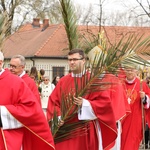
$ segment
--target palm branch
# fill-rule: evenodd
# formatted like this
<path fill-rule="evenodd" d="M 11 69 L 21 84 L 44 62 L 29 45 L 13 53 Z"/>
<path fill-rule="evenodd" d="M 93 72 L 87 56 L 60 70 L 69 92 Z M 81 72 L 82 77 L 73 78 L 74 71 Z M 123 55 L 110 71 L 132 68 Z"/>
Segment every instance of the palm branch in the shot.
<path fill-rule="evenodd" d="M 143 36 L 136 35 L 132 34 L 130 34 L 130 35 L 122 37 L 118 42 L 113 44 L 114 45 L 104 45 L 99 53 L 95 53 L 95 57 L 91 61 L 89 56 L 89 61 L 91 64 L 91 72 L 90 76 L 85 75 L 84 77 L 80 79 L 80 87 L 77 83 L 76 78 L 74 79 L 75 89 L 75 96 L 78 97 L 82 97 L 93 92 L 104 90 L 108 89 L 110 84 L 113 84 L 108 82 L 103 82 L 103 77 L 99 77 L 103 74 L 110 73 L 116 74 L 121 64 L 124 66 L 129 65 L 127 64 L 132 64 L 149 65 L 149 62 L 142 58 L 141 56 L 148 55 L 150 55 L 150 37 L 144 38 L 143 40 Z M 75 123 L 68 123 L 71 119 L 75 118 L 78 111 L 78 107 L 73 103 L 74 99 L 74 93 L 70 93 L 66 95 L 62 92 L 61 106 L 61 110 L 62 114 L 61 113 L 62 120 L 66 123 L 61 127 L 59 127 L 55 121 L 52 122 L 53 126 L 55 126 L 55 130 L 53 133 L 53 137 L 54 135 L 55 142 L 59 142 L 76 136 L 78 136 L 78 132 L 75 132 L 81 130 L 82 130 L 81 135 L 87 134 L 87 130 L 84 130 L 86 125 L 87 127 L 88 125 L 89 120 L 81 121 L 79 121 Z M 58 120 L 57 119 L 57 116 L 54 116 L 53 120 Z M 85 68 L 90 65 L 87 63 L 85 66 Z"/>
<path fill-rule="evenodd" d="M 69 50 L 74 49 L 72 48 L 78 47 L 78 37 L 77 24 L 77 20 L 75 12 L 75 9 L 71 1 L 72 0 L 59 0 L 61 7 L 62 16 L 65 24 L 65 28 L 67 35 L 69 43 Z"/>

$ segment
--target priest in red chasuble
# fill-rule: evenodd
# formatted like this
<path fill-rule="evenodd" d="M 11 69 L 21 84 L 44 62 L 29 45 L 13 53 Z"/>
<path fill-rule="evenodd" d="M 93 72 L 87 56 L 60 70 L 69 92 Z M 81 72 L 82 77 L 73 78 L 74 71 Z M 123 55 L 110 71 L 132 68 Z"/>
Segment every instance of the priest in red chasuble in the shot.
<path fill-rule="evenodd" d="M 85 58 L 83 50 L 79 49 L 72 49 L 68 54 L 68 61 L 71 72 L 67 75 L 61 78 L 49 98 L 48 111 L 48 117 L 50 121 L 54 115 L 52 109 L 57 111 L 58 118 L 60 118 L 59 125 L 60 129 L 67 125 L 71 125 L 72 123 L 77 124 L 80 122 L 84 123 L 82 125 L 83 128 L 78 128 L 70 130 L 68 137 L 59 141 L 55 141 L 56 150 L 100 150 L 106 149 L 108 147 L 114 142 L 117 136 L 117 131 L 115 118 L 110 97 L 109 91 L 105 90 L 101 91 L 89 92 L 81 97 L 76 94 L 81 91 L 81 87 L 85 84 L 83 84 L 88 77 L 89 73 L 85 71 L 84 67 L 85 63 Z M 62 116 L 65 116 L 61 110 L 62 104 L 62 97 L 66 97 L 66 101 L 73 97 L 73 105 L 72 109 L 77 108 L 77 111 L 73 118 L 67 120 L 63 120 Z M 61 131 L 65 133 L 62 136 L 68 131 L 66 129 Z M 88 121 L 86 122 L 81 122 L 83 121 Z M 78 89 L 76 88 L 78 85 Z"/>
<path fill-rule="evenodd" d="M 53 138 L 47 122 L 40 106 L 35 97 L 29 88 L 21 78 L 15 75 L 13 75 L 7 68 L 6 70 L 2 68 L 3 64 L 4 57 L 1 51 L 0 54 L 0 93 L 1 91 L 0 98 L 0 150 L 42 150 L 40 149 L 47 150 L 55 150 L 54 145 Z"/>
<path fill-rule="evenodd" d="M 25 66 L 26 64 L 24 56 L 20 55 L 15 55 L 11 58 L 9 66 L 11 68 L 9 68 L 12 73 L 18 76 L 24 80 L 24 81 L 31 90 L 35 96 L 40 105 L 41 105 L 40 95 L 38 89 L 38 88 L 35 82 L 25 71 Z"/>
<path fill-rule="evenodd" d="M 148 87 L 146 83 L 146 82 L 140 80 L 138 76 L 137 78 L 137 66 L 135 65 L 129 65 L 131 66 L 126 66 L 125 69 L 126 76 L 124 82 L 125 90 L 127 95 L 129 106 L 130 104 L 131 113 L 129 113 L 127 117 L 123 120 L 122 125 L 121 145 L 121 150 L 138 150 L 139 148 L 140 143 L 142 139 L 144 130 L 143 127 L 145 126 L 143 117 L 144 115 L 145 109 L 148 109 L 149 107 L 149 97 L 150 95 Z"/>

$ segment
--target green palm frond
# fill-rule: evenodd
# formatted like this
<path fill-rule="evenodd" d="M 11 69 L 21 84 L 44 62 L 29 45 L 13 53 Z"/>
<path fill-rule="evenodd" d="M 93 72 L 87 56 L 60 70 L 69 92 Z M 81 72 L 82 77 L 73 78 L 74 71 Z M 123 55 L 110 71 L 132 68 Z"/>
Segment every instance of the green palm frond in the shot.
<path fill-rule="evenodd" d="M 80 135 L 80 136 L 85 134 L 87 133 L 88 121 L 80 121 L 80 123 L 76 122 L 71 123 L 67 123 L 74 118 L 75 118 L 76 113 L 77 115 L 78 107 L 73 103 L 74 99 L 74 95 L 71 91 L 68 95 L 64 95 L 66 94 L 62 93 L 61 113 L 61 119 L 64 120 L 65 124 L 64 125 L 60 127 L 58 126 L 59 122 L 58 118 L 56 114 L 58 113 L 55 110 L 54 113 L 53 120 L 50 121 L 49 124 L 52 130 L 52 132 L 54 139 L 56 143 L 61 141 L 75 137 Z M 86 129 L 85 127 L 86 125 Z"/>
<path fill-rule="evenodd" d="M 98 35 L 94 35 L 92 32 L 91 30 L 91 32 L 87 32 L 84 34 L 80 34 L 79 38 L 80 38 L 79 44 L 81 48 L 85 50 L 85 53 L 87 53 L 94 47 L 99 44 L 100 44 L 99 41 Z"/>
<path fill-rule="evenodd" d="M 61 126 L 59 129 L 59 130 L 55 136 L 54 141 L 55 139 L 56 144 L 57 142 L 61 142 L 68 139 L 77 137 L 78 136 L 82 136 L 86 134 L 89 128 L 89 126 L 88 121 L 80 121 L 80 123 L 76 122 L 74 123 L 70 123 L 66 125 Z"/>
<path fill-rule="evenodd" d="M 67 35 L 69 43 L 69 50 L 74 49 L 72 48 L 78 47 L 78 37 L 77 24 L 77 20 L 75 12 L 75 9 L 71 1 L 72 0 L 59 0 L 61 7 L 62 16 L 65 24 L 65 28 Z"/>
<path fill-rule="evenodd" d="M 59 122 L 56 110 L 54 110 L 53 119 L 54 120 L 49 121 L 49 125 L 51 128 L 52 134 L 55 135 L 57 133 L 55 133 L 59 128 L 58 124 Z"/>

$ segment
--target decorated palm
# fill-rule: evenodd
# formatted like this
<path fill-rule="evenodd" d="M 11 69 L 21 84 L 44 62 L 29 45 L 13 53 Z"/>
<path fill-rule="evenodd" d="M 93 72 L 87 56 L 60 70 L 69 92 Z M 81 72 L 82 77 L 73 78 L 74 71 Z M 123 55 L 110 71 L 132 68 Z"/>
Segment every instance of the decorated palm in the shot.
<path fill-rule="evenodd" d="M 75 31 L 73 33 L 68 30 L 70 24 L 72 28 L 77 30 L 77 26 L 75 21 L 72 16 L 69 23 L 69 21 L 64 21 L 65 23 L 67 35 L 73 34 L 75 39 L 79 39 L 76 37 L 80 37 L 80 43 L 78 40 L 78 45 L 86 50 L 85 53 L 87 53 L 87 62 L 85 65 L 85 71 L 90 65 L 91 73 L 86 73 L 78 82 L 76 78 L 74 78 L 75 92 L 69 92 L 67 96 L 62 90 L 61 95 L 62 93 L 60 103 L 61 108 L 61 118 L 64 122 L 64 125 L 60 127 L 59 122 L 56 111 L 54 111 L 53 119 L 49 121 L 53 134 L 56 143 L 74 137 L 81 135 L 87 133 L 88 125 L 89 120 L 74 122 L 70 122 L 76 117 L 79 110 L 78 106 L 74 105 L 74 97 L 83 97 L 91 93 L 108 89 L 110 84 L 115 84 L 117 83 L 103 82 L 104 74 L 109 73 L 116 75 L 121 67 L 131 64 L 144 65 L 149 65 L 149 62 L 144 59 L 146 57 L 150 55 L 150 37 L 145 38 L 141 35 L 133 34 L 127 34 L 124 36 L 117 42 L 110 44 L 105 36 L 105 33 L 98 33 L 96 37 L 94 34 L 89 38 L 82 35 Z M 60 0 L 61 5 L 63 8 L 63 14 L 67 13 L 72 13 L 68 11 L 70 10 L 66 10 L 71 4 L 70 0 L 66 0 L 66 2 Z M 70 43 L 71 37 L 70 39 L 68 35 L 70 45 L 75 45 L 69 47 L 74 49 L 77 41 L 73 44 Z M 64 20 L 66 20 L 65 16 L 63 15 Z"/>

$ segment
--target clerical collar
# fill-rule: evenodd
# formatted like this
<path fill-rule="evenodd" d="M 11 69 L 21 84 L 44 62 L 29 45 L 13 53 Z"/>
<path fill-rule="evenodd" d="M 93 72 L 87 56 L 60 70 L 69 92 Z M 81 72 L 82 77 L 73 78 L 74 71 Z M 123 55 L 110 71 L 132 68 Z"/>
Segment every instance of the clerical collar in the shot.
<path fill-rule="evenodd" d="M 2 70 L 0 71 L 0 75 L 5 71 L 2 67 Z"/>
<path fill-rule="evenodd" d="M 25 76 L 25 71 L 23 71 L 19 76 L 21 78 L 24 74 Z"/>
<path fill-rule="evenodd" d="M 85 69 L 84 71 L 78 74 L 71 73 L 71 76 L 74 77 L 82 77 L 83 75 L 84 73 L 85 75 Z"/>
<path fill-rule="evenodd" d="M 137 78 L 132 79 L 134 80 L 128 80 L 126 77 L 126 82 L 130 84 L 132 84 L 135 80 Z"/>

